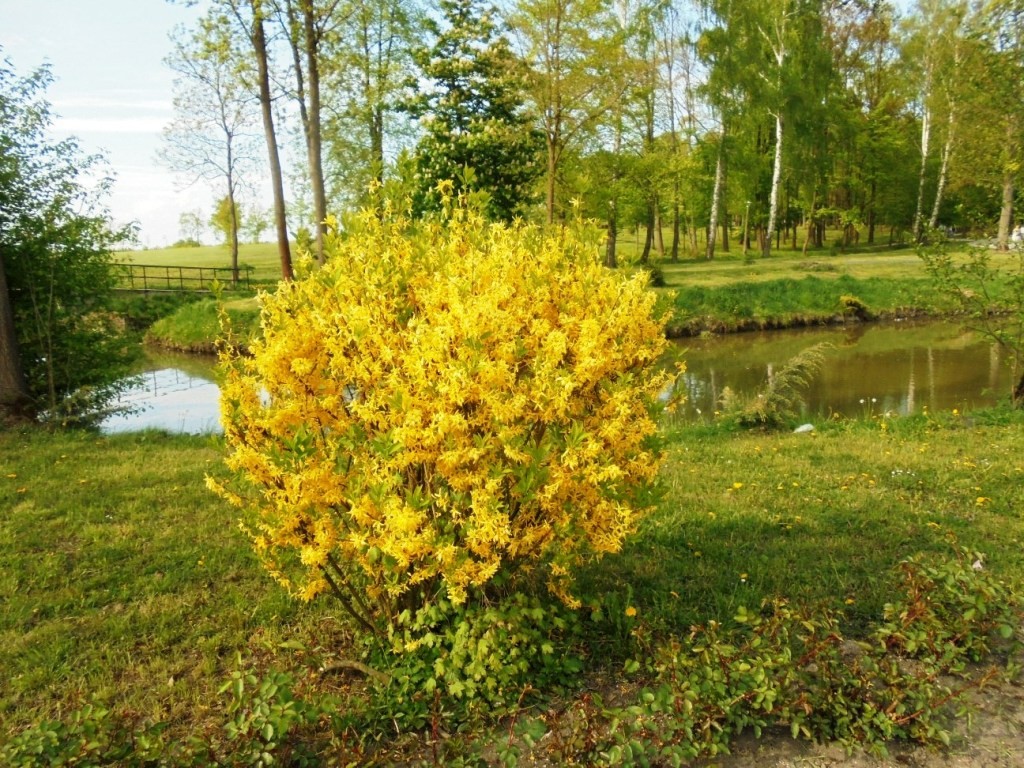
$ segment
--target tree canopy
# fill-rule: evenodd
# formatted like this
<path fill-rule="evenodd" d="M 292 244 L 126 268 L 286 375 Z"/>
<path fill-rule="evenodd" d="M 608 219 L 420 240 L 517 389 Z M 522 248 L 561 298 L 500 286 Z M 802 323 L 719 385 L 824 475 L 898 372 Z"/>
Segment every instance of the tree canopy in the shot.
<path fill-rule="evenodd" d="M 420 121 L 423 133 L 416 147 L 417 173 L 417 199 L 421 208 L 438 208 L 441 199 L 436 186 L 445 180 L 455 181 L 457 192 L 484 193 L 483 207 L 492 219 L 507 221 L 525 212 L 535 195 L 535 183 L 540 174 L 540 156 L 543 140 L 531 116 L 523 107 L 527 67 L 511 50 L 508 40 L 498 33 L 496 11 L 475 0 L 440 0 L 443 23 L 429 22 L 434 44 L 415 51 L 414 56 L 420 71 L 416 97 L 410 102 L 410 110 Z"/>
<path fill-rule="evenodd" d="M 130 228 L 113 228 L 102 202 L 112 180 L 103 173 L 102 159 L 83 155 L 74 140 L 52 141 L 47 134 L 52 117 L 44 91 L 52 79 L 47 67 L 21 78 L 7 59 L 0 63 L 0 409 L 7 415 L 17 413 L 64 421 L 73 416 L 96 412 L 112 400 L 133 353 L 106 308 L 113 285 L 112 248 L 132 236 Z"/>

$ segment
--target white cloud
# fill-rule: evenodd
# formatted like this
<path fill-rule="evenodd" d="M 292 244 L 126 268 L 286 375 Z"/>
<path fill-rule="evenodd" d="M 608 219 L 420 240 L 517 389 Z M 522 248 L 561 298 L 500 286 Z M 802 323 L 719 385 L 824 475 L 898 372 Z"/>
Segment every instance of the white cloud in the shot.
<path fill-rule="evenodd" d="M 150 116 L 140 116 L 122 117 L 111 116 L 107 117 L 59 117 L 54 122 L 53 129 L 58 132 L 77 135 L 93 133 L 132 133 L 159 134 L 167 122 L 165 118 Z"/>
<path fill-rule="evenodd" d="M 117 110 L 150 111 L 171 115 L 173 111 L 173 105 L 169 99 L 154 99 L 136 98 L 130 91 L 122 94 L 85 95 L 56 99 L 53 103 L 54 111 L 59 114 L 68 111 L 91 110 L 103 110 L 108 109 Z"/>

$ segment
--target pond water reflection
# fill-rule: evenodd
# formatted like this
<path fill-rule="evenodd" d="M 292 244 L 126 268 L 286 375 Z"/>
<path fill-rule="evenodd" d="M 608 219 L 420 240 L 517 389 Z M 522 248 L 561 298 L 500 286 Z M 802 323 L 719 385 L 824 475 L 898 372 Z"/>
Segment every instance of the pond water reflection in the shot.
<path fill-rule="evenodd" d="M 100 425 L 101 431 L 107 434 L 155 429 L 178 433 L 197 434 L 216 433 L 222 431 L 219 422 L 219 388 L 215 381 L 212 358 L 160 353 L 147 353 L 147 370 L 141 373 L 140 384 L 123 393 L 119 403 L 139 410 L 133 413 L 108 417 Z"/>
<path fill-rule="evenodd" d="M 740 334 L 679 341 L 687 367 L 685 378 L 688 400 L 683 409 L 684 414 L 697 419 L 714 413 L 726 385 L 744 396 L 758 392 L 773 373 L 803 349 L 822 342 L 831 343 L 823 367 L 806 392 L 804 414 L 808 419 L 836 414 L 851 416 L 889 412 L 904 415 L 929 410 L 967 409 L 993 404 L 1009 395 L 1011 375 L 999 348 L 951 322 L 905 322 L 861 325 L 843 328 L 809 329 Z"/>
<path fill-rule="evenodd" d="M 802 350 L 821 342 L 831 342 L 824 366 L 807 391 L 804 417 L 809 420 L 835 414 L 854 416 L 891 412 L 903 415 L 929 410 L 969 409 L 993 404 L 1009 395 L 1011 375 L 999 348 L 949 322 L 913 323 L 896 323 L 736 334 L 676 342 L 688 367 L 683 379 L 688 398 L 680 410 L 684 418 L 695 420 L 711 418 L 726 386 L 745 396 L 761 390 L 770 375 Z M 100 427 L 107 433 L 157 428 L 173 432 L 196 433 L 220 432 L 217 388 L 212 358 L 150 352 L 142 386 L 125 394 L 123 401 L 143 409 L 137 414 L 109 418 Z"/>

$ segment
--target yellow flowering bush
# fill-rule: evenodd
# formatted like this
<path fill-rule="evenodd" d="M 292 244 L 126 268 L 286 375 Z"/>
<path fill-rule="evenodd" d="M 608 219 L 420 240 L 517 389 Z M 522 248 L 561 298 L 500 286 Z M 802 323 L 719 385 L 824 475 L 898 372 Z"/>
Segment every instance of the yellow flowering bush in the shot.
<path fill-rule="evenodd" d="M 653 414 L 668 377 L 652 368 L 665 345 L 662 321 L 653 316 L 655 298 L 642 275 L 628 277 L 602 268 L 595 244 L 580 226 L 547 233 L 531 226 L 488 224 L 466 206 L 454 205 L 443 220 L 415 225 L 389 212 L 365 212 L 346 235 L 331 234 L 327 266 L 261 297 L 263 334 L 247 354 L 225 353 L 221 408 L 233 482 L 209 482 L 220 494 L 252 512 L 245 525 L 264 564 L 280 582 L 304 600 L 330 590 L 365 627 L 379 631 L 405 608 L 417 607 L 443 592 L 457 605 L 495 578 L 521 568 L 541 569 L 551 589 L 571 605 L 571 571 L 585 558 L 617 551 L 649 504 L 649 490 L 659 467 Z"/>

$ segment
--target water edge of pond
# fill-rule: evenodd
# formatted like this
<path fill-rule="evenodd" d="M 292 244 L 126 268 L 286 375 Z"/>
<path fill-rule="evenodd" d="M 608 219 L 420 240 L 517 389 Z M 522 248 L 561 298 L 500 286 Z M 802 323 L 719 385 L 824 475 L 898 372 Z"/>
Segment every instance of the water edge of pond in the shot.
<path fill-rule="evenodd" d="M 828 328 L 778 330 L 686 339 L 674 342 L 687 366 L 683 381 L 688 396 L 680 411 L 684 421 L 711 420 L 726 386 L 743 396 L 751 396 L 763 388 L 772 374 L 801 351 L 822 341 L 831 344 L 823 367 L 806 392 L 802 417 L 816 421 L 834 415 L 853 417 L 890 413 L 900 415 L 957 408 L 964 410 L 992 405 L 1008 397 L 1012 376 L 999 348 L 949 321 L 907 321 Z M 122 402 L 140 409 L 137 413 L 107 418 L 100 427 L 107 434 L 155 429 L 194 434 L 220 433 L 218 390 L 212 357 L 148 350 L 142 385 L 123 394 Z"/>

